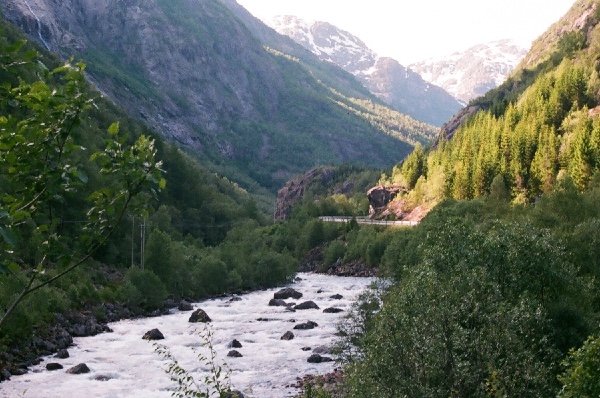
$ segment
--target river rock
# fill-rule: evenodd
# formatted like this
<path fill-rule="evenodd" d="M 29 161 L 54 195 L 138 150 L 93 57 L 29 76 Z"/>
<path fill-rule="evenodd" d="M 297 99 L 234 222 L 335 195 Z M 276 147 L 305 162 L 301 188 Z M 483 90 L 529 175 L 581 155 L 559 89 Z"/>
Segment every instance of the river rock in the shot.
<path fill-rule="evenodd" d="M 67 370 L 66 373 L 73 374 L 80 374 L 89 373 L 90 371 L 89 367 L 84 363 L 81 363 Z"/>
<path fill-rule="evenodd" d="M 189 322 L 192 323 L 200 322 L 205 323 L 211 322 L 211 318 L 207 315 L 205 311 L 201 309 L 198 309 L 192 313 L 189 319 Z"/>
<path fill-rule="evenodd" d="M 70 357 L 69 352 L 65 349 L 61 349 L 56 353 L 55 357 L 61 359 L 65 359 Z"/>
<path fill-rule="evenodd" d="M 343 310 L 339 308 L 331 307 L 323 310 L 324 313 L 338 313 L 343 312 Z"/>
<path fill-rule="evenodd" d="M 314 353 L 319 354 L 328 354 L 332 351 L 326 346 L 319 346 L 313 349 L 313 351 Z"/>
<path fill-rule="evenodd" d="M 244 396 L 241 391 L 235 390 L 234 391 L 228 392 L 227 391 L 224 395 L 224 398 L 244 398 Z"/>
<path fill-rule="evenodd" d="M 280 339 L 282 340 L 286 340 L 288 341 L 294 339 L 295 336 L 294 335 L 291 331 L 287 331 Z"/>
<path fill-rule="evenodd" d="M 294 329 L 299 330 L 308 330 L 313 329 L 319 325 L 315 322 L 311 321 L 307 321 L 306 323 L 302 323 L 294 326 Z"/>
<path fill-rule="evenodd" d="M 183 300 L 179 303 L 178 308 L 178 310 L 183 311 L 192 311 L 193 309 L 193 305 L 188 302 L 184 300 Z"/>
<path fill-rule="evenodd" d="M 164 335 L 157 329 L 156 328 L 149 331 L 144 334 L 143 339 L 150 340 L 160 340 L 164 339 Z"/>
<path fill-rule="evenodd" d="M 232 350 L 228 352 L 227 356 L 230 357 L 243 357 L 243 355 L 239 352 L 236 350 Z"/>
<path fill-rule="evenodd" d="M 332 360 L 332 358 L 326 357 L 324 357 L 318 354 L 312 354 L 307 360 L 307 362 L 312 363 L 316 363 L 331 362 Z"/>
<path fill-rule="evenodd" d="M 242 348 L 242 344 L 236 339 L 234 339 L 228 344 L 228 348 Z"/>
<path fill-rule="evenodd" d="M 336 294 L 329 297 L 332 299 L 336 300 L 340 300 L 344 297 L 343 296 L 339 294 Z"/>
<path fill-rule="evenodd" d="M 46 365 L 46 369 L 49 371 L 53 371 L 63 369 L 63 365 L 62 365 L 58 363 L 49 363 L 47 364 Z"/>
<path fill-rule="evenodd" d="M 230 302 L 235 302 L 242 301 L 242 298 L 238 296 L 235 296 L 231 298 L 227 301 Z"/>
<path fill-rule="evenodd" d="M 316 309 L 320 309 L 317 304 L 312 301 L 307 301 L 293 307 L 293 309 L 297 310 Z"/>
<path fill-rule="evenodd" d="M 283 300 L 291 298 L 295 299 L 299 299 L 304 295 L 292 288 L 284 288 L 274 293 L 274 299 L 283 299 Z"/>
<path fill-rule="evenodd" d="M 271 306 L 286 306 L 287 304 L 284 300 L 280 299 L 271 299 L 268 305 Z"/>

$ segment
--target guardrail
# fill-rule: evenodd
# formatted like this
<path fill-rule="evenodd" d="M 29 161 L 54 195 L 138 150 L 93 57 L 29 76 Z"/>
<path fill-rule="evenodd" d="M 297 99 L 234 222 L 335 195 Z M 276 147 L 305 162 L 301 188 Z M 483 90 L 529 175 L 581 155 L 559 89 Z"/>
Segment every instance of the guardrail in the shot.
<path fill-rule="evenodd" d="M 373 220 L 366 217 L 354 217 L 355 218 L 358 224 L 370 225 L 393 226 L 415 226 L 419 223 L 415 221 L 399 221 L 377 220 Z M 318 218 L 325 222 L 331 222 L 348 223 L 354 218 L 352 217 L 332 216 L 322 216 Z"/>

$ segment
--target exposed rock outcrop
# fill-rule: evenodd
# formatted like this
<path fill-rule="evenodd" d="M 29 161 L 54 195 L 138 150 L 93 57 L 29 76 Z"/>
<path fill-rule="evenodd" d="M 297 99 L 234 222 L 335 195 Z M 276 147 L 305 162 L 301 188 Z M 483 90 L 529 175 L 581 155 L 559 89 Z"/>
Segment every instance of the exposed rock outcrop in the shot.
<path fill-rule="evenodd" d="M 334 170 L 330 168 L 316 168 L 290 180 L 278 191 L 277 200 L 274 217 L 275 220 L 285 220 L 290 216 L 293 206 L 301 200 L 307 188 L 317 179 L 319 179 L 325 183 L 331 180 L 335 174 Z"/>
<path fill-rule="evenodd" d="M 367 192 L 367 196 L 369 200 L 370 204 L 370 210 L 369 212 L 372 217 L 376 215 L 380 212 L 401 192 L 407 192 L 406 188 L 400 185 L 393 185 L 389 186 L 377 186 L 372 188 Z"/>

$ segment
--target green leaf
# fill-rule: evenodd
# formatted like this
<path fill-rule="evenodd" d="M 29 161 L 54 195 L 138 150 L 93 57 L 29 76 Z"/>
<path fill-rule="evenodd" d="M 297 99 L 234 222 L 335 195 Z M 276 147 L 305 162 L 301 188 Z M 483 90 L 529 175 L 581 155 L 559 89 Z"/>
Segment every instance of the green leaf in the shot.
<path fill-rule="evenodd" d="M 112 136 L 116 136 L 118 134 L 119 130 L 119 123 L 117 122 L 113 123 L 112 123 L 108 129 L 108 133 Z"/>
<path fill-rule="evenodd" d="M 17 239 L 18 240 L 16 235 L 10 228 L 6 227 L 0 227 L 0 234 L 6 243 L 7 242 L 11 247 L 15 247 L 17 243 Z"/>
<path fill-rule="evenodd" d="M 81 182 L 86 183 L 88 182 L 88 178 L 87 174 L 83 171 L 79 169 L 77 169 L 76 172 L 76 174 L 78 178 Z"/>

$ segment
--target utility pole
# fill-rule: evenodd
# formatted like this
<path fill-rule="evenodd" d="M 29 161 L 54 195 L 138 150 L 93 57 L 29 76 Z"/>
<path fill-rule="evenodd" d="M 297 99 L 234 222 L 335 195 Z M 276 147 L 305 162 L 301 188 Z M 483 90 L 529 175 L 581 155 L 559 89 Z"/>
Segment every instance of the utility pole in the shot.
<path fill-rule="evenodd" d="M 131 245 L 131 266 L 133 269 L 134 265 L 134 243 L 135 219 L 135 215 L 132 215 L 132 226 Z"/>
<path fill-rule="evenodd" d="M 143 218 L 140 224 L 140 269 L 144 269 L 145 240 L 146 232 L 146 220 L 144 219 Z"/>

